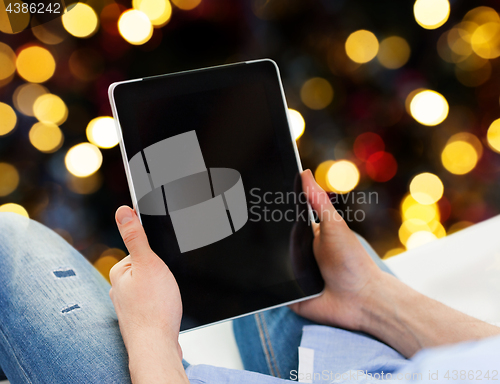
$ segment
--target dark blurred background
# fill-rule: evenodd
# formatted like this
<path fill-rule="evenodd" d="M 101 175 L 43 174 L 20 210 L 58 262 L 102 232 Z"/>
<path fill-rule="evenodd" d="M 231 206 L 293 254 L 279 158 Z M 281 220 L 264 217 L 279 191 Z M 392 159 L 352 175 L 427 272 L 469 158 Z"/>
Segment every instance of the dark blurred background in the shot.
<path fill-rule="evenodd" d="M 331 193 L 338 209 L 344 213 L 351 227 L 367 238 L 381 256 L 390 257 L 499 214 L 500 158 L 500 16 L 500 1 L 419 0 L 415 3 L 386 0 L 145 0 L 124 1 L 96 0 L 70 5 L 65 15 L 46 22 L 41 16 L 22 12 L 22 0 L 13 0 L 0 11 L 0 210 L 20 212 L 54 229 L 106 274 L 110 266 L 126 254 L 114 222 L 115 208 L 131 202 L 106 91 L 111 82 L 268 57 L 278 62 L 303 166 L 312 169 L 321 185 Z"/>

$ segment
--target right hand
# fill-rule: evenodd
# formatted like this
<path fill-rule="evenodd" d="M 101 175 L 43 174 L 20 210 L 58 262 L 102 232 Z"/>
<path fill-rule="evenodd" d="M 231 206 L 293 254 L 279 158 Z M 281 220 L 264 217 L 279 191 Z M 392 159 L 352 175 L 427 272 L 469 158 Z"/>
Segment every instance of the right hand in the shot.
<path fill-rule="evenodd" d="M 325 283 L 325 291 L 321 296 L 305 301 L 293 304 L 290 307 L 293 311 L 302 316 L 318 323 L 354 330 L 359 330 L 362 319 L 364 304 L 376 290 L 375 285 L 383 280 L 388 275 L 381 271 L 365 250 L 355 235 L 335 209 L 332 204 L 327 193 L 316 183 L 310 169 L 302 173 L 302 182 L 308 201 L 320 217 L 320 225 L 314 225 L 315 238 L 313 244 L 313 250 L 319 267 Z"/>

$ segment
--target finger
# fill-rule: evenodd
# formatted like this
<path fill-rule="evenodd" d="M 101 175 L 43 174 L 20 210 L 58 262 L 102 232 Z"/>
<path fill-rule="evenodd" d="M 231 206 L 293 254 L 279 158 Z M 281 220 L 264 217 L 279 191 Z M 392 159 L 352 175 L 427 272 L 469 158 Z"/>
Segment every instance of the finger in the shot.
<path fill-rule="evenodd" d="M 147 260 L 151 255 L 153 253 L 150 247 L 145 233 L 143 227 L 134 211 L 130 207 L 122 206 L 116 211 L 116 220 L 120 234 L 130 254 L 130 257 L 132 264 L 143 262 Z"/>
<path fill-rule="evenodd" d="M 118 279 L 123 275 L 128 268 L 130 268 L 131 264 L 130 256 L 128 256 L 123 259 L 114 265 L 112 267 L 110 271 L 109 272 L 109 277 L 111 285 L 113 286 L 117 280 Z"/>
<path fill-rule="evenodd" d="M 310 170 L 306 170 L 301 174 L 303 186 L 303 190 L 306 195 L 308 201 L 313 209 L 318 215 L 321 223 L 326 222 L 343 222 L 342 217 L 337 212 L 333 206 L 328 195 L 316 182 Z"/>

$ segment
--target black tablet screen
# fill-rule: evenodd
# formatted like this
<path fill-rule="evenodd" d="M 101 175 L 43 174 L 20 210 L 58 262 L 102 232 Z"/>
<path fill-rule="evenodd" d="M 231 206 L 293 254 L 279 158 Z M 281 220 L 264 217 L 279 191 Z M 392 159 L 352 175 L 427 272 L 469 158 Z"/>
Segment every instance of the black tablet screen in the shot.
<path fill-rule="evenodd" d="M 271 61 L 259 61 L 145 79 L 116 86 L 113 93 L 128 163 L 142 221 L 152 248 L 172 270 L 180 287 L 184 312 L 181 330 L 193 328 L 317 294 L 323 289 L 323 283 L 312 253 L 312 235 L 305 198 L 302 194 L 298 165 L 287 120 L 277 69 Z"/>

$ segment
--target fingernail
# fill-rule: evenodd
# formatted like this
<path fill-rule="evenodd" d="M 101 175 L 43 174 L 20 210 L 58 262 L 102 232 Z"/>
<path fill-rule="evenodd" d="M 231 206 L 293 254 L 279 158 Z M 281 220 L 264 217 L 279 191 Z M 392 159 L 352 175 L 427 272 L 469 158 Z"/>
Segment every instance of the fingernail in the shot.
<path fill-rule="evenodd" d="M 123 225 L 129 222 L 133 219 L 133 212 L 130 208 L 126 207 L 122 207 L 118 210 L 117 215 L 117 219 L 120 224 Z"/>

